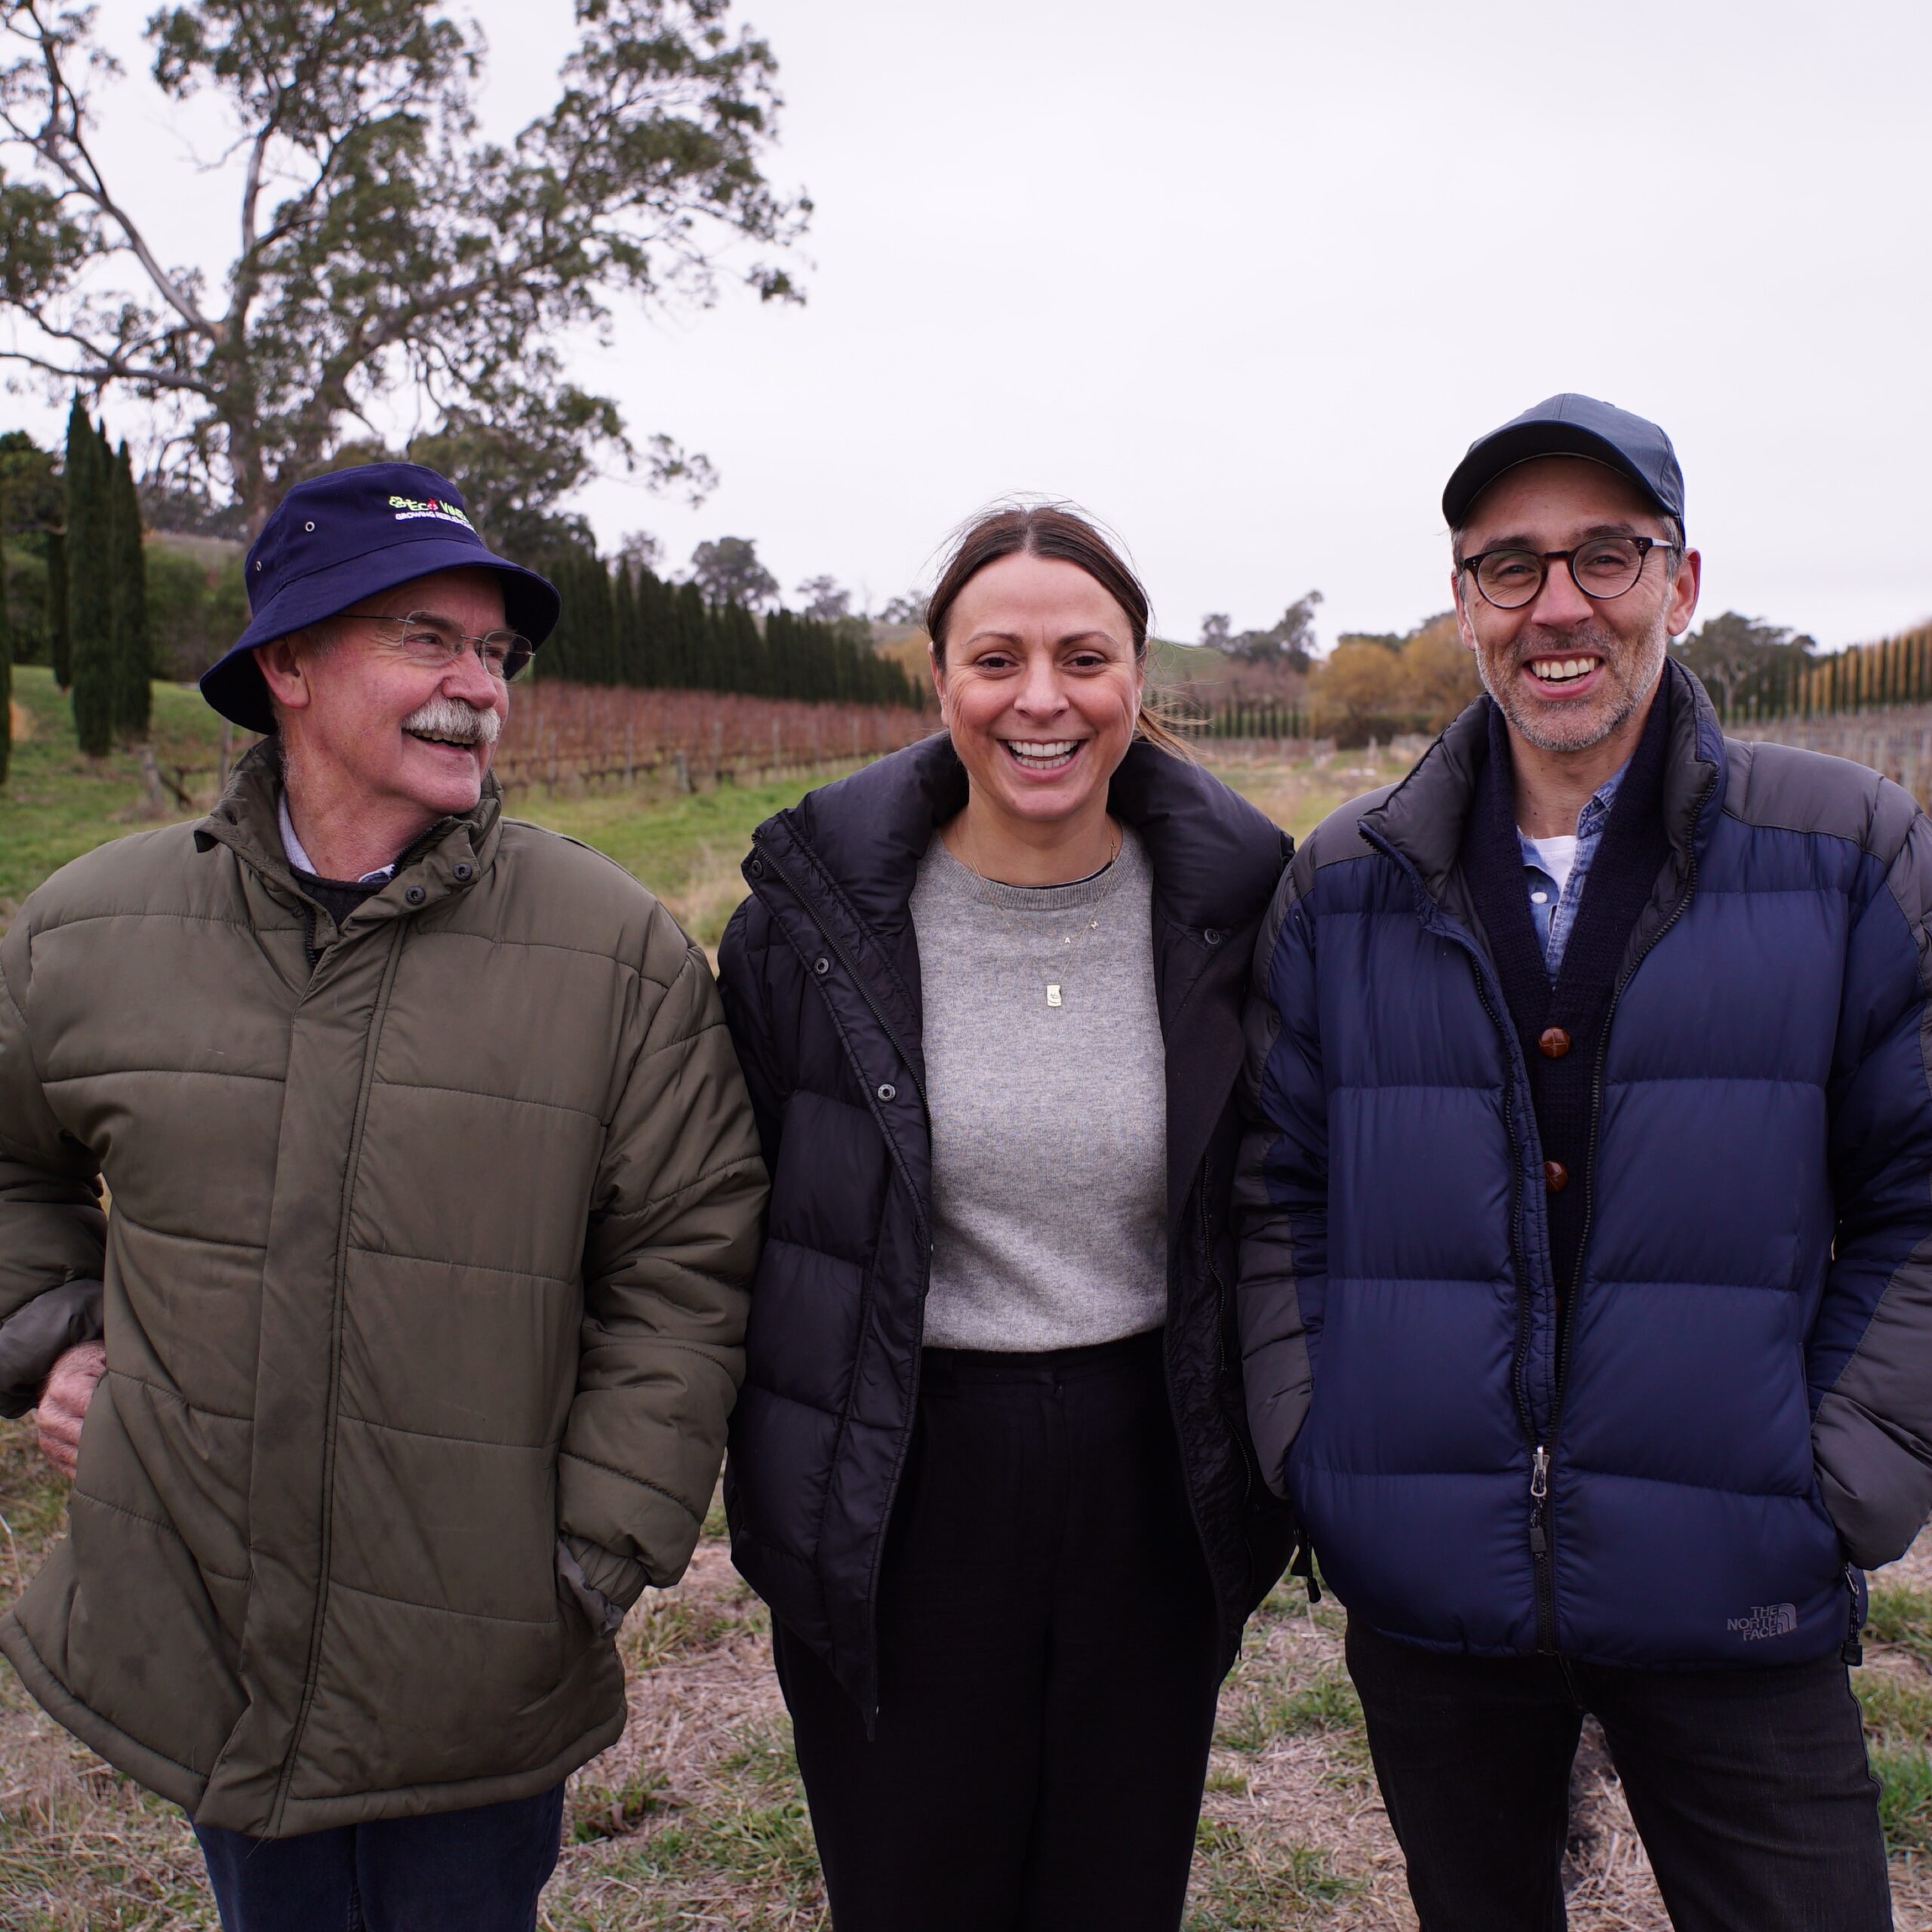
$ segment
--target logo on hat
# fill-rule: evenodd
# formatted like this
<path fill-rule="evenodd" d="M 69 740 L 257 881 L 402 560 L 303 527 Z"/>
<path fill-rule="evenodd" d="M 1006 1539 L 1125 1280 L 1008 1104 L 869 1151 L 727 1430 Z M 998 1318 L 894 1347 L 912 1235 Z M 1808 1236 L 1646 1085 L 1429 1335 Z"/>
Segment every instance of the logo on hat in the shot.
<path fill-rule="evenodd" d="M 394 519 L 398 521 L 430 518 L 454 523 L 473 531 L 473 526 L 464 511 L 458 505 L 437 498 L 420 500 L 392 494 L 386 500 L 396 513 Z"/>

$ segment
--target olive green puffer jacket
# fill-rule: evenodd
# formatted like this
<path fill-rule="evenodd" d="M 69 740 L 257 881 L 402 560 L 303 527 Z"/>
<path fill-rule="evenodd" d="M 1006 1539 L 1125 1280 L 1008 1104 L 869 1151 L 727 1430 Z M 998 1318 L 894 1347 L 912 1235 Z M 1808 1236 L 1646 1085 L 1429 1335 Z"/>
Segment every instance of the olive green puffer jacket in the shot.
<path fill-rule="evenodd" d="M 620 1605 L 685 1568 L 723 1453 L 766 1187 L 749 1107 L 706 961 L 653 898 L 614 863 L 564 838 L 500 817 L 496 797 L 435 829 L 339 931 L 296 889 L 276 832 L 277 776 L 265 749 L 251 754 L 209 819 L 118 841 L 70 865 L 30 897 L 0 945 L 0 1337 L 44 1295 L 103 1278 L 107 1370 L 86 1418 L 68 1535 L 0 1628 L 0 1644 L 44 1707 L 110 1762 L 208 1823 L 270 1836 L 511 1799 L 551 1786 L 619 1736 L 626 1713 L 620 1663 L 558 1566 Z"/>

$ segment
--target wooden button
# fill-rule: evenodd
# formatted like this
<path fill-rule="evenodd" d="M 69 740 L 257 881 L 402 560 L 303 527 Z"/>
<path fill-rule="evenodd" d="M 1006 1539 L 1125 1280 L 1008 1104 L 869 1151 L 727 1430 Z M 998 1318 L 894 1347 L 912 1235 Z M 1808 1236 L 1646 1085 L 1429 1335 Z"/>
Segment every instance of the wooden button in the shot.
<path fill-rule="evenodd" d="M 1544 1057 L 1554 1060 L 1561 1058 L 1567 1054 L 1572 1044 L 1571 1037 L 1564 1029 L 1553 1026 L 1546 1029 L 1540 1035 L 1537 1042 L 1539 1050 Z"/>
<path fill-rule="evenodd" d="M 1567 1187 L 1570 1177 L 1566 1167 L 1561 1162 L 1549 1159 L 1543 1163 L 1543 1174 L 1546 1191 L 1552 1194 L 1559 1193 Z"/>

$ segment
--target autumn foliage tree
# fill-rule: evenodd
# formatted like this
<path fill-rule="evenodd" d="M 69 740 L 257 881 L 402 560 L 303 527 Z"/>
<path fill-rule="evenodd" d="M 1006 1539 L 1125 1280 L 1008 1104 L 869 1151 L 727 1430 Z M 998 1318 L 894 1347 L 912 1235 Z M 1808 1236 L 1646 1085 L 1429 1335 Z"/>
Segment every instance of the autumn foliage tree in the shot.
<path fill-rule="evenodd" d="M 1344 746 L 1361 746 L 1373 738 L 1385 740 L 1404 733 L 1438 732 L 1479 694 L 1480 686 L 1471 654 L 1460 641 L 1453 613 L 1428 620 L 1404 637 L 1345 634 L 1315 669 L 1309 685 L 1315 731 Z"/>

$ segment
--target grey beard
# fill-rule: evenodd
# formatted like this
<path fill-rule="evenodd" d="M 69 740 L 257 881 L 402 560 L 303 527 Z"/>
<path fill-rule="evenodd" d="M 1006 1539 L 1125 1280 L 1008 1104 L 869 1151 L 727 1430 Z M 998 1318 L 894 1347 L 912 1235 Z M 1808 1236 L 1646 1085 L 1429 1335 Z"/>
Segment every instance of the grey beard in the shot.
<path fill-rule="evenodd" d="M 1584 739 L 1564 738 L 1551 736 L 1540 719 L 1515 702 L 1513 679 L 1503 679 L 1504 689 L 1498 690 L 1481 651 L 1475 653 L 1479 678 L 1512 728 L 1529 744 L 1541 751 L 1559 753 L 1588 749 L 1609 738 L 1627 721 L 1654 687 L 1668 649 L 1668 634 L 1660 614 L 1651 634 L 1635 647 L 1621 647 L 1605 633 L 1592 629 L 1571 635 L 1552 645 L 1519 647 L 1506 668 L 1512 672 L 1533 656 L 1561 654 L 1568 648 L 1592 651 L 1602 657 L 1609 680 L 1617 688 L 1614 702 Z"/>
<path fill-rule="evenodd" d="M 477 709 L 461 700 L 439 696 L 430 699 L 403 720 L 403 731 L 468 743 L 494 746 L 500 735 L 503 719 L 496 710 Z"/>

